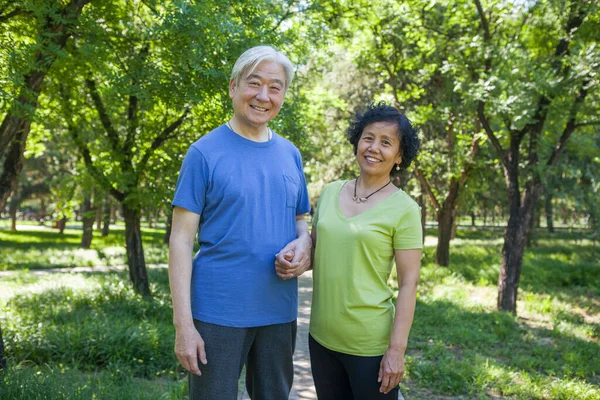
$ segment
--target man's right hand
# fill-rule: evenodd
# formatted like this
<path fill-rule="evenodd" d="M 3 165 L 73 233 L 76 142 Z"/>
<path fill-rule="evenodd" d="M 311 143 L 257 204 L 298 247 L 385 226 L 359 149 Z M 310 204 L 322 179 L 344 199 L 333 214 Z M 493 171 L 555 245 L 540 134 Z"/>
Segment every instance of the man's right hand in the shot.
<path fill-rule="evenodd" d="M 207 364 L 204 341 L 193 325 L 190 327 L 176 329 L 175 353 L 179 361 L 184 368 L 195 375 L 201 376 L 201 372 L 198 363 L 198 358 L 203 365 Z"/>

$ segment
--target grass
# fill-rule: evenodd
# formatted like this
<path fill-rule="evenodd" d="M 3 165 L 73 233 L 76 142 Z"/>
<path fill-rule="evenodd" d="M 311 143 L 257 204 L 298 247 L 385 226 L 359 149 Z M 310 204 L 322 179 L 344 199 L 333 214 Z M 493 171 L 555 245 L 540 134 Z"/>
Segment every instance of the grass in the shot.
<path fill-rule="evenodd" d="M 407 376 L 402 386 L 406 399 L 437 398 L 455 398 L 568 399 L 600 399 L 600 344 L 600 267 L 592 243 L 574 239 L 567 233 L 556 235 L 540 235 L 536 246 L 527 250 L 522 267 L 517 316 L 497 312 L 495 307 L 502 241 L 500 232 L 459 231 L 451 249 L 451 268 L 442 268 L 433 264 L 435 248 L 425 248 L 416 313 L 407 354 Z"/>
<path fill-rule="evenodd" d="M 497 312 L 495 308 L 502 231 L 459 231 L 451 249 L 451 268 L 442 268 L 433 264 L 435 248 L 425 248 L 416 313 L 406 358 L 407 372 L 401 388 L 406 399 L 600 399 L 600 268 L 593 244 L 566 233 L 538 236 L 537 245 L 527 250 L 523 265 L 517 316 Z M 117 272 L 34 275 L 22 269 L 31 267 L 20 261 L 3 261 L 13 273 L 1 277 L 0 285 L 0 316 L 10 368 L 0 375 L 0 398 L 15 399 L 122 399 L 177 399 L 186 397 L 185 378 L 172 352 L 174 340 L 166 268 L 148 270 L 154 298 L 146 302 L 133 294 L 126 272 Z M 78 252 L 78 232 L 67 232 L 65 237 L 33 230 L 24 230 L 12 236 L 2 236 L 1 258 L 5 260 L 11 250 L 44 252 L 60 248 L 68 254 Z M 95 240 L 93 252 L 102 252 L 120 243 L 123 233 L 116 230 L 108 238 Z M 161 247 L 162 232 L 144 231 L 145 247 Z M 40 269 L 49 267 L 40 261 Z"/>
<path fill-rule="evenodd" d="M 65 230 L 63 234 L 54 229 L 42 229 L 38 226 L 28 225 L 19 226 L 18 231 L 11 231 L 7 229 L 0 230 L 0 271 L 7 270 L 40 269 L 74 267 L 87 266 L 126 265 L 125 234 L 124 226 L 111 226 L 110 234 L 102 238 L 100 232 L 94 231 L 91 249 L 79 249 L 82 231 L 73 227 Z M 164 230 L 158 229 L 142 228 L 142 235 L 146 263 L 167 263 L 168 248 L 162 242 Z"/>

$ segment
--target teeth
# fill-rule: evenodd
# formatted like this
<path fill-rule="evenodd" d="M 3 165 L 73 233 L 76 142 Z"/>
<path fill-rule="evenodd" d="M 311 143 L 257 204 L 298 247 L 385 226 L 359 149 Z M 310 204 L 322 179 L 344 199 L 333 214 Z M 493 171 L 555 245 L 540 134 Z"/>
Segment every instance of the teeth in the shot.
<path fill-rule="evenodd" d="M 267 109 L 265 108 L 254 106 L 255 109 L 259 111 L 266 111 Z"/>
<path fill-rule="evenodd" d="M 373 162 L 379 162 L 379 160 L 375 158 L 371 157 L 366 157 L 367 160 Z"/>

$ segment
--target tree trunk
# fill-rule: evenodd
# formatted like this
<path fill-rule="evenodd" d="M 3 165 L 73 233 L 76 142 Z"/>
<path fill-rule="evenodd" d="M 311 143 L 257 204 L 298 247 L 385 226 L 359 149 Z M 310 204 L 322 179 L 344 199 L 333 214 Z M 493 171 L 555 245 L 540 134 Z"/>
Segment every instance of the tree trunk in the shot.
<path fill-rule="evenodd" d="M 149 209 L 146 210 L 147 220 L 148 228 L 153 228 L 153 218 L 152 211 Z"/>
<path fill-rule="evenodd" d="M 421 193 L 417 199 L 418 204 L 421 208 L 421 216 L 422 234 L 422 238 L 423 244 L 425 243 L 426 229 L 427 212 L 426 201 L 426 194 L 422 184 L 421 185 Z"/>
<path fill-rule="evenodd" d="M 118 205 L 111 202 L 112 206 L 110 208 L 110 219 L 112 224 L 116 224 L 117 220 L 117 209 Z"/>
<path fill-rule="evenodd" d="M 533 217 L 534 209 L 539 199 L 541 192 L 541 183 L 535 178 L 527 183 L 522 198 L 522 205 L 518 195 L 518 178 L 513 174 L 509 182 L 509 209 L 510 215 L 504 235 L 504 243 L 502 251 L 502 258 L 498 284 L 498 301 L 497 305 L 499 310 L 516 313 L 516 302 L 524 252 Z"/>
<path fill-rule="evenodd" d="M 139 206 L 133 206 L 123 203 L 122 208 L 125 221 L 126 246 L 129 271 L 130 278 L 134 286 L 135 291 L 143 296 L 147 297 L 151 296 L 145 262 L 140 225 L 140 211 Z"/>
<path fill-rule="evenodd" d="M 8 146 L 8 151 L 4 160 L 2 172 L 0 175 L 0 209 L 4 207 L 7 199 L 13 190 L 16 184 L 18 176 L 22 168 L 23 160 L 23 152 L 25 148 L 26 141 L 30 128 L 30 122 L 24 121 L 19 124 L 4 124 L 11 115 L 7 115 L 2 125 L 0 135 L 12 136 L 12 140 Z M 16 133 L 8 132 L 4 132 L 12 129 L 16 130 Z"/>
<path fill-rule="evenodd" d="M 45 221 L 47 215 L 46 210 L 45 198 L 43 197 L 44 196 L 40 197 L 40 210 L 39 221 L 41 225 L 43 225 Z"/>
<path fill-rule="evenodd" d="M 93 225 L 95 221 L 96 211 L 92 206 L 91 196 L 85 194 L 84 200 L 82 204 L 81 211 L 83 226 L 83 232 L 81 241 L 80 248 L 89 249 L 91 245 L 93 237 Z"/>
<path fill-rule="evenodd" d="M 109 195 L 107 194 L 106 193 L 103 208 L 103 220 L 102 235 L 100 236 L 104 237 L 108 236 L 110 228 L 112 203 Z"/>
<path fill-rule="evenodd" d="M 90 0 L 73 0 L 58 11 L 54 17 L 44 17 L 44 22 L 39 37 L 43 39 L 38 41 L 39 49 L 36 53 L 29 71 L 24 71 L 23 80 L 23 85 L 20 89 L 17 104 L 11 105 L 0 126 L 0 159 L 7 150 L 0 178 L 0 208 L 1 210 L 11 192 L 22 167 L 24 146 L 30 129 L 30 121 L 33 115 L 23 115 L 22 109 L 36 109 L 37 101 L 45 77 L 56 58 L 56 49 L 63 49 L 67 40 L 73 32 L 79 15 L 82 9 Z"/>
<path fill-rule="evenodd" d="M 166 228 L 165 234 L 163 238 L 163 243 L 165 244 L 169 244 L 172 227 L 172 212 L 170 211 L 167 213 Z"/>
<path fill-rule="evenodd" d="M 64 234 L 64 231 L 66 227 L 67 217 L 62 217 L 58 222 L 57 224 L 59 231 L 60 234 Z"/>
<path fill-rule="evenodd" d="M 450 242 L 453 236 L 453 232 L 455 225 L 455 215 L 460 186 L 459 182 L 456 178 L 451 178 L 448 193 L 437 215 L 438 223 L 438 242 L 436 252 L 436 264 L 443 266 L 448 266 L 450 262 L 450 257 L 449 252 L 450 246 Z"/>
<path fill-rule="evenodd" d="M 3 338 L 2 333 L 2 329 L 0 326 L 0 372 L 3 368 L 4 370 L 7 366 L 7 361 L 5 356 Z"/>
<path fill-rule="evenodd" d="M 98 204 L 95 204 L 96 208 L 95 206 L 96 213 L 95 218 L 96 230 L 101 230 L 102 228 L 103 207 Z"/>
<path fill-rule="evenodd" d="M 471 217 L 472 227 L 475 227 L 476 223 L 476 216 L 474 211 L 473 210 L 470 214 Z"/>
<path fill-rule="evenodd" d="M 10 203 L 9 208 L 9 212 L 11 219 L 11 230 L 16 232 L 17 228 L 17 216 L 18 202 L 14 200 L 13 199 Z"/>
<path fill-rule="evenodd" d="M 545 207 L 546 219 L 547 229 L 548 233 L 554 233 L 553 218 L 553 213 L 552 196 L 550 193 L 546 193 L 545 198 Z"/>
<path fill-rule="evenodd" d="M 445 207 L 438 212 L 438 241 L 436 251 L 436 256 L 435 260 L 437 265 L 448 267 L 450 260 L 449 250 L 453 223 L 452 210 Z"/>

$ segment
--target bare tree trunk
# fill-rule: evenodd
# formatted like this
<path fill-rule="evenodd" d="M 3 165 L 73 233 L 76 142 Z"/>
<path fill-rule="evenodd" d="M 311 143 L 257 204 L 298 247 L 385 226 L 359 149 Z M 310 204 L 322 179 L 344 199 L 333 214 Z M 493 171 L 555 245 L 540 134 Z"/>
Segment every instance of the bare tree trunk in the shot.
<path fill-rule="evenodd" d="M 91 247 L 93 236 L 93 225 L 95 220 L 96 212 L 95 208 L 92 205 L 92 201 L 90 195 L 85 195 L 84 200 L 81 207 L 81 211 L 83 226 L 83 232 L 81 241 L 80 248 L 87 249 Z"/>
<path fill-rule="evenodd" d="M 134 286 L 135 291 L 143 296 L 147 297 L 151 296 L 144 255 L 140 225 L 140 208 L 123 203 L 122 206 L 125 222 L 127 258 L 130 278 Z"/>

